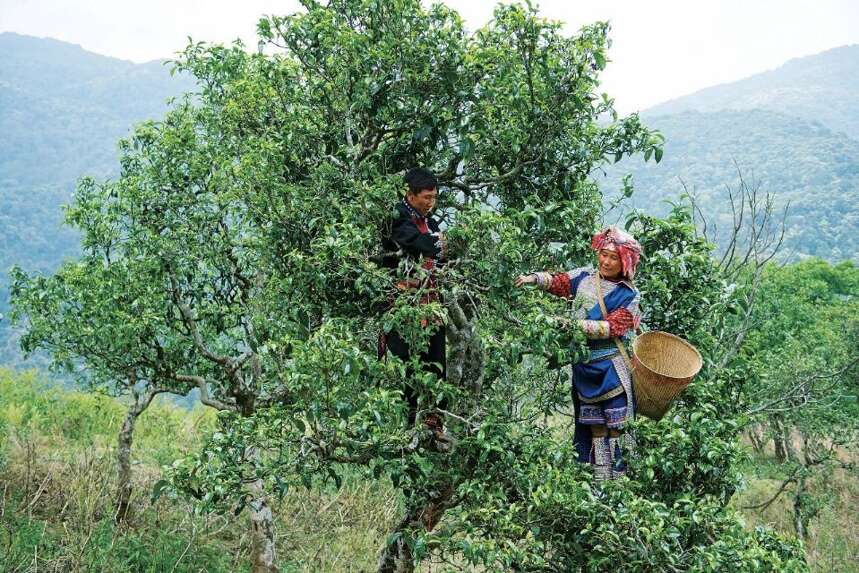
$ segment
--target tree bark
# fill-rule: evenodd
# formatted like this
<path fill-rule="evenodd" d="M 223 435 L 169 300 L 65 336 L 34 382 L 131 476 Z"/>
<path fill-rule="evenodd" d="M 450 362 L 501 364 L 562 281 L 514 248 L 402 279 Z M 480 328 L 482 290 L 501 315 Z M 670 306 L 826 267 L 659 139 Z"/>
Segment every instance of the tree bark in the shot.
<path fill-rule="evenodd" d="M 117 447 L 117 489 L 114 518 L 116 524 L 126 522 L 130 512 L 130 501 L 133 489 L 131 465 L 131 453 L 133 442 L 133 436 L 136 420 L 143 411 L 148 407 L 155 395 L 164 391 L 159 388 L 152 388 L 142 397 L 133 389 L 134 402 L 129 407 L 125 418 L 118 434 Z M 137 382 L 132 375 L 131 388 Z"/>
<path fill-rule="evenodd" d="M 414 573 L 414 560 L 409 546 L 405 537 L 406 530 L 419 526 L 415 511 L 408 511 L 406 515 L 396 527 L 392 533 L 398 537 L 391 543 L 386 543 L 382 550 L 378 564 L 377 573 Z"/>
<path fill-rule="evenodd" d="M 797 536 L 804 541 L 807 540 L 809 517 L 805 504 L 807 503 L 807 472 L 801 471 L 797 483 L 797 487 L 794 496 L 793 510 L 794 516 L 794 525 Z M 801 450 L 803 467 L 807 470 L 821 461 L 813 459 L 809 446 L 809 439 L 807 435 L 802 434 Z"/>
<path fill-rule="evenodd" d="M 117 481 L 117 496 L 115 508 L 115 523 L 123 523 L 128 516 L 132 491 L 132 477 L 130 461 L 134 427 L 137 416 L 133 407 L 128 410 L 119 433 L 118 438 L 117 463 L 118 468 Z"/>
<path fill-rule="evenodd" d="M 797 461 L 798 459 L 794 446 L 792 441 L 791 430 L 789 426 L 785 424 L 782 428 L 782 438 L 787 461 Z"/>
<path fill-rule="evenodd" d="M 264 492 L 262 480 L 257 480 L 248 487 L 254 497 L 249 504 L 252 529 L 252 542 L 251 553 L 253 573 L 276 573 L 275 560 L 275 542 L 273 514 L 266 495 Z"/>
<path fill-rule="evenodd" d="M 417 508 L 408 510 L 403 518 L 391 534 L 397 538 L 391 543 L 386 543 L 380 555 L 377 573 L 413 573 L 415 569 L 414 559 L 407 538 L 407 533 L 411 530 L 418 530 L 422 529 L 429 532 L 437 525 L 444 513 L 450 506 L 455 488 L 451 485 L 447 485 L 444 489 Z"/>
<path fill-rule="evenodd" d="M 777 417 L 773 417 L 772 421 L 775 456 L 779 463 L 785 463 L 788 459 L 788 446 L 785 439 L 785 432 L 783 424 Z"/>
<path fill-rule="evenodd" d="M 808 519 L 805 514 L 803 506 L 805 500 L 806 490 L 806 479 L 805 475 L 801 475 L 797 482 L 797 489 L 794 496 L 793 510 L 794 514 L 794 525 L 797 536 L 804 541 L 807 540 L 807 528 L 806 526 Z"/>
<path fill-rule="evenodd" d="M 758 455 L 762 455 L 766 446 L 766 442 L 763 436 L 763 432 L 761 432 L 759 426 L 754 426 L 748 429 L 748 435 L 755 451 Z"/>

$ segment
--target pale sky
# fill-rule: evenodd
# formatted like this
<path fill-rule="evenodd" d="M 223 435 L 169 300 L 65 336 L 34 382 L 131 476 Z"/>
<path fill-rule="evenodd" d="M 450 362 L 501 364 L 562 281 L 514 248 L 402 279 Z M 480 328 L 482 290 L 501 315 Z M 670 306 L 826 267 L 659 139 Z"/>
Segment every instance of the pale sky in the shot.
<path fill-rule="evenodd" d="M 566 22 L 568 32 L 574 32 L 584 23 L 608 19 L 612 24 L 611 62 L 603 76 L 603 90 L 615 97 L 618 110 L 625 114 L 713 85 L 732 81 L 779 66 L 791 58 L 814 54 L 841 45 L 859 43 L 859 1 L 853 0 L 568 0 L 545 0 L 537 3 L 543 15 Z M 256 46 L 255 26 L 260 15 L 293 13 L 299 4 L 293 0 L 134 0 L 0 0 L 0 30 L 53 38 L 81 45 L 89 51 L 137 62 L 170 57 L 187 43 L 188 35 L 196 41 L 227 42 L 240 37 L 252 48 Z M 444 0 L 462 14 L 471 30 L 489 20 L 495 2 L 456 0 Z"/>

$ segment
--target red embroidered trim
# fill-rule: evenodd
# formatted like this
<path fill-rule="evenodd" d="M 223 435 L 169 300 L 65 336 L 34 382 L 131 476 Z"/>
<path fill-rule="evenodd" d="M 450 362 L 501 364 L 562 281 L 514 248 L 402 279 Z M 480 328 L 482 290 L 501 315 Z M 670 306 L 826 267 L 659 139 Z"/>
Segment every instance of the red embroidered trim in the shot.
<path fill-rule="evenodd" d="M 627 308 L 620 308 L 610 312 L 606 319 L 609 324 L 610 334 L 613 337 L 618 337 L 623 335 L 629 330 L 633 328 L 635 323 L 634 318 Z"/>
<path fill-rule="evenodd" d="M 426 218 L 412 217 L 412 220 L 415 224 L 419 231 L 423 234 L 430 234 Z M 431 271 L 435 268 L 435 261 L 430 257 L 425 257 L 422 266 L 425 269 Z"/>
<path fill-rule="evenodd" d="M 566 273 L 553 274 L 548 290 L 549 294 L 550 293 L 560 297 L 569 297 L 571 292 L 571 287 L 569 275 Z"/>

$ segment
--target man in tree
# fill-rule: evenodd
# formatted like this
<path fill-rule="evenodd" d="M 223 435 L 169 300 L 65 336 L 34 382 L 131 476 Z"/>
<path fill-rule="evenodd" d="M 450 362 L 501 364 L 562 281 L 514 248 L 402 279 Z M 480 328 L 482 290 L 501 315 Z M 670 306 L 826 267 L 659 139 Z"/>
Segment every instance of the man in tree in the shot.
<path fill-rule="evenodd" d="M 438 193 L 438 183 L 434 174 L 425 168 L 413 168 L 405 174 L 404 178 L 407 189 L 404 197 L 396 206 L 396 216 L 383 237 L 384 265 L 390 268 L 399 269 L 402 277 L 395 285 L 400 293 L 416 293 L 419 297 L 418 304 L 426 304 L 439 301 L 436 280 L 436 267 L 444 257 L 444 239 L 437 220 L 430 215 L 436 204 Z M 442 324 L 423 318 L 420 327 L 432 329 L 427 345 L 418 356 L 425 372 L 433 373 L 442 381 L 446 376 L 445 331 Z M 392 330 L 380 335 L 379 355 L 381 359 L 389 351 L 406 363 L 410 360 L 412 352 L 409 344 L 399 332 Z M 418 410 L 418 391 L 413 380 L 415 373 L 409 368 L 407 382 L 404 388 L 404 395 L 408 403 L 408 421 L 410 426 L 414 425 Z M 442 419 L 437 412 L 431 412 L 422 417 L 424 424 L 434 431 L 437 440 L 447 440 Z"/>

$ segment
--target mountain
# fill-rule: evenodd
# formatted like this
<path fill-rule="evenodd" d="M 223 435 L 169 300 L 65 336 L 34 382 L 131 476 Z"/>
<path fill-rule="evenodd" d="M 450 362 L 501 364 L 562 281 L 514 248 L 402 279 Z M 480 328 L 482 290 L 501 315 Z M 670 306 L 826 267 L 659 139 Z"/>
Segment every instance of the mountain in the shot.
<path fill-rule="evenodd" d="M 772 192 L 779 207 L 790 203 L 787 252 L 797 256 L 816 255 L 832 260 L 859 257 L 859 158 L 859 46 L 848 46 L 788 62 L 780 68 L 733 83 L 713 87 L 664 103 L 642 113 L 646 123 L 661 130 L 668 140 L 661 164 L 625 161 L 610 168 L 601 183 L 608 195 L 619 188 L 622 175 L 632 173 L 636 189 L 631 204 L 653 211 L 667 211 L 665 200 L 676 200 L 683 189 L 680 178 L 697 193 L 706 213 L 723 226 L 730 215 L 724 186 L 736 184 L 738 165 L 746 178 L 758 181 L 762 190 Z M 117 176 L 118 167 L 117 143 L 139 120 L 160 118 L 167 108 L 166 99 L 194 89 L 192 79 L 172 75 L 163 61 L 136 64 L 87 52 L 78 46 L 54 40 L 2 33 L 0 39 L 0 156 L 0 314 L 8 312 L 7 270 L 12 264 L 47 272 L 77 252 L 78 239 L 72 231 L 61 226 L 61 205 L 69 201 L 76 180 L 85 174 L 101 178 Z M 20 359 L 6 320 L 0 320 L 0 362 L 16 364 Z"/>
<path fill-rule="evenodd" d="M 712 87 L 657 105 L 644 113 L 648 115 L 666 115 L 689 111 L 711 112 L 730 109 L 737 110 L 759 109 L 777 112 L 809 121 L 817 121 L 834 131 L 839 131 L 859 140 L 859 56 L 859 45 L 850 45 L 832 49 L 816 55 L 791 60 L 777 69 L 754 75 L 739 81 Z"/>
<path fill-rule="evenodd" d="M 630 205 L 663 214 L 670 208 L 666 200 L 675 200 L 687 190 L 695 194 L 704 212 L 717 229 L 727 229 L 732 219 L 726 186 L 737 187 L 739 169 L 747 183 L 758 185 L 761 191 L 773 193 L 777 209 L 788 205 L 784 255 L 796 257 L 815 256 L 832 260 L 857 258 L 859 252 L 859 142 L 820 124 L 769 111 L 753 110 L 702 112 L 688 111 L 677 114 L 647 117 L 646 124 L 666 135 L 665 153 L 660 164 L 639 159 L 623 162 L 613 167 L 600 185 L 609 192 L 620 188 L 620 178 L 626 173 L 632 173 L 635 190 Z"/>
<path fill-rule="evenodd" d="M 29 187 L 45 184 L 69 184 L 84 174 L 108 176 L 117 170 L 116 144 L 120 138 L 129 134 L 132 125 L 144 119 L 161 117 L 166 109 L 165 99 L 192 88 L 194 83 L 184 78 L 171 77 L 170 68 L 161 61 L 137 64 L 87 52 L 80 47 L 55 40 L 35 38 L 4 32 L 0 37 L 0 50 L 5 55 L 0 61 L 0 183 Z"/>
<path fill-rule="evenodd" d="M 0 126 L 0 315 L 8 312 L 7 271 L 14 263 L 30 270 L 51 271 L 66 257 L 75 256 L 79 241 L 73 231 L 63 227 L 61 205 L 69 202 L 76 181 L 85 174 L 105 179 L 118 174 L 117 140 L 129 135 L 134 124 L 146 119 L 157 119 L 165 114 L 168 98 L 193 89 L 194 83 L 186 77 L 171 75 L 169 66 L 162 61 L 139 64 L 98 55 L 64 42 L 3 32 L 0 36 Z M 8 320 L 4 319 L 0 324 L 0 362 L 13 363 L 20 360 L 12 338 L 8 336 Z"/>
<path fill-rule="evenodd" d="M 762 191 L 771 193 L 778 209 L 789 205 L 784 258 L 816 256 L 830 260 L 859 259 L 859 96 L 859 46 L 846 46 L 808 57 L 792 60 L 779 68 L 729 84 L 719 85 L 661 104 L 642 113 L 644 123 L 666 135 L 666 145 L 662 163 L 646 163 L 638 158 L 610 167 L 600 185 L 609 196 L 620 188 L 623 174 L 632 174 L 635 191 L 630 206 L 663 212 L 668 210 L 667 200 L 675 200 L 687 189 L 696 193 L 709 219 L 725 230 L 731 217 L 726 186 L 737 187 L 739 169 L 747 182 L 753 181 Z"/>

